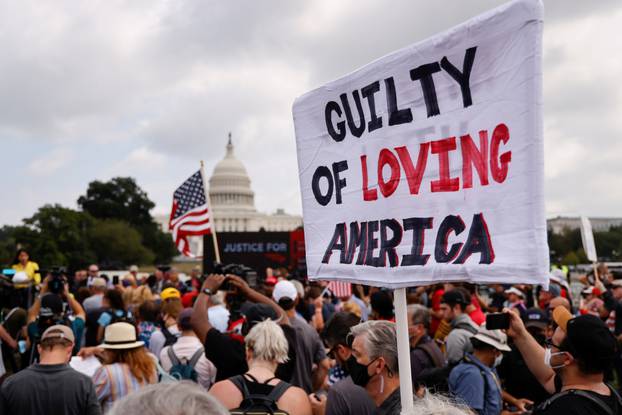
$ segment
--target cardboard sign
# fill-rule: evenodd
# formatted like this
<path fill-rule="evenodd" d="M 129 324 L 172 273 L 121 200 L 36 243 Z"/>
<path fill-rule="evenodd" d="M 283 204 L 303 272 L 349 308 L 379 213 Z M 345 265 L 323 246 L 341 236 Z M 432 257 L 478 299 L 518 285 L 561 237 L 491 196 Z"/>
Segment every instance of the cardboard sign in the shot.
<path fill-rule="evenodd" d="M 541 66 L 542 4 L 534 0 L 513 1 L 438 35 L 391 54 L 297 99 L 293 107 L 303 208 L 308 272 L 310 279 L 340 280 L 393 288 L 447 281 L 546 283 L 549 264 L 543 194 L 542 78 Z"/>
<path fill-rule="evenodd" d="M 587 257 L 591 262 L 597 262 L 597 255 L 596 250 L 591 223 L 586 216 L 581 216 L 581 234 L 583 247 Z"/>

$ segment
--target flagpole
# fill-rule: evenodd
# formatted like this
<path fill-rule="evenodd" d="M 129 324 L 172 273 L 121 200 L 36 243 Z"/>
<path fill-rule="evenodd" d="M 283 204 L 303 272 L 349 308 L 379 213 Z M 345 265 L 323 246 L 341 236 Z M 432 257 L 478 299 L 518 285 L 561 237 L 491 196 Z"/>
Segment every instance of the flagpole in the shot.
<path fill-rule="evenodd" d="M 216 232 L 216 225 L 214 215 L 209 197 L 206 178 L 204 170 L 204 163 L 202 159 L 200 162 L 200 171 L 202 179 L 205 195 L 207 203 L 210 220 L 211 224 L 210 228 L 212 237 L 215 256 L 215 260 L 219 263 L 221 262 L 220 258 L 219 247 Z M 203 255 L 205 258 L 205 250 Z"/>
<path fill-rule="evenodd" d="M 394 289 L 394 304 L 396 320 L 396 331 L 398 355 L 398 362 L 400 387 L 401 407 L 401 414 L 409 414 L 414 410 L 413 391 L 413 386 L 411 374 L 410 351 L 410 343 L 408 335 L 408 326 L 407 309 L 406 292 L 405 288 Z"/>

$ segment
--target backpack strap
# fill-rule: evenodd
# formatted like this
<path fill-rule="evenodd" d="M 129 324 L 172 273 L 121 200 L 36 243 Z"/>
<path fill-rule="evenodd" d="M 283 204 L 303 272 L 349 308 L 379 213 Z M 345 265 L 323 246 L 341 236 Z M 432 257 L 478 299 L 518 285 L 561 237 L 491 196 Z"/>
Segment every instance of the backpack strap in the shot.
<path fill-rule="evenodd" d="M 423 351 L 428 357 L 435 367 L 440 367 L 444 366 L 445 362 L 441 360 L 439 360 L 439 358 L 438 354 L 434 353 L 434 349 L 432 348 L 437 347 L 432 343 L 431 342 L 422 344 L 416 346 L 416 349 L 419 349 Z"/>
<path fill-rule="evenodd" d="M 274 387 L 270 393 L 267 397 L 268 400 L 272 401 L 276 405 L 277 402 L 286 391 L 286 390 L 290 388 L 291 385 L 286 382 L 282 381 L 275 385 Z"/>
<path fill-rule="evenodd" d="M 614 389 L 611 385 L 607 384 L 607 385 L 611 391 L 612 395 L 614 395 L 617 401 L 618 406 L 616 409 L 616 414 L 618 413 L 617 409 L 622 407 L 622 397 L 615 388 Z"/>
<path fill-rule="evenodd" d="M 227 379 L 230 381 L 239 389 L 243 396 L 243 401 L 249 397 L 250 393 L 248 389 L 245 381 L 243 375 L 237 375 Z"/>
<path fill-rule="evenodd" d="M 181 363 L 179 359 L 174 352 L 172 346 L 168 346 L 167 354 L 173 366 L 180 365 Z"/>
<path fill-rule="evenodd" d="M 203 355 L 204 351 L 203 347 L 201 347 L 193 354 L 189 361 L 188 365 L 189 365 L 193 370 L 201 357 Z M 172 347 L 169 348 L 172 349 Z"/>
<path fill-rule="evenodd" d="M 461 322 L 454 327 L 454 329 L 462 329 L 468 331 L 473 334 L 477 334 L 478 329 L 471 324 L 467 322 Z"/>
<path fill-rule="evenodd" d="M 563 397 L 570 395 L 579 396 L 583 398 L 587 399 L 596 405 L 602 410 L 604 414 L 611 415 L 617 414 L 617 411 L 615 412 L 604 402 L 596 396 L 588 392 L 583 390 L 569 389 L 556 394 L 542 403 L 538 408 L 538 409 L 543 411 L 549 408 L 554 402 Z M 608 385 L 613 394 L 614 392 L 619 404 L 620 402 L 620 396 Z"/>

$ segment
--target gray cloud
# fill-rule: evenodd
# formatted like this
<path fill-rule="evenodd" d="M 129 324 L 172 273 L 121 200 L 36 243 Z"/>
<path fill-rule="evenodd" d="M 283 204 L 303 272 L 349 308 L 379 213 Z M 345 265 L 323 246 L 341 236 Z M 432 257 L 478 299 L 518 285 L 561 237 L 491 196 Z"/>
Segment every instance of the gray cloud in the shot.
<path fill-rule="evenodd" d="M 498 0 L 435 2 L 395 1 L 387 4 L 368 0 L 339 2 L 245 1 L 232 3 L 212 1 L 158 2 L 113 0 L 80 4 L 68 1 L 48 4 L 32 1 L 0 4 L 0 68 L 0 150 L 15 155 L 5 162 L 7 171 L 26 172 L 0 178 L 4 190 L 14 196 L 10 206 L 0 212 L 0 223 L 16 223 L 45 202 L 58 202 L 73 206 L 88 181 L 124 174 L 135 175 L 163 212 L 168 211 L 172 189 L 204 158 L 209 171 L 223 155 L 227 132 L 233 131 L 237 155 L 244 162 L 252 178 L 258 207 L 271 212 L 278 207 L 301 212 L 291 105 L 297 96 L 386 54 L 430 36 L 500 4 Z M 606 189 L 606 181 L 621 177 L 622 171 L 613 151 L 602 156 L 602 148 L 619 149 L 621 96 L 616 77 L 622 68 L 618 59 L 612 58 L 618 27 L 611 20 L 622 13 L 620 1 L 578 2 L 546 0 L 544 71 L 547 175 L 547 207 L 550 213 L 570 213 L 582 210 L 591 215 L 610 215 L 622 200 L 621 192 L 609 191 L 600 198 L 588 197 L 596 189 Z M 50 169 L 39 167 L 50 158 Z"/>

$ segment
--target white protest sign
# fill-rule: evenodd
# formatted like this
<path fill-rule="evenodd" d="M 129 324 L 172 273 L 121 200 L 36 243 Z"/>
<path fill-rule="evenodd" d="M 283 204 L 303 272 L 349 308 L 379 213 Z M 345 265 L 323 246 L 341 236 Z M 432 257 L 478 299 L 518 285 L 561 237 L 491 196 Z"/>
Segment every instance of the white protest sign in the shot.
<path fill-rule="evenodd" d="M 592 262 L 597 262 L 597 256 L 595 244 L 592 229 L 590 220 L 585 216 L 581 216 L 581 234 L 582 242 L 587 258 Z"/>
<path fill-rule="evenodd" d="M 311 279 L 340 280 L 394 288 L 445 281 L 547 283 L 549 267 L 543 192 L 542 78 L 541 66 L 543 9 L 540 0 L 519 0 L 504 5 L 436 36 L 393 53 L 298 98 L 293 107 L 304 218 L 308 274 Z"/>

